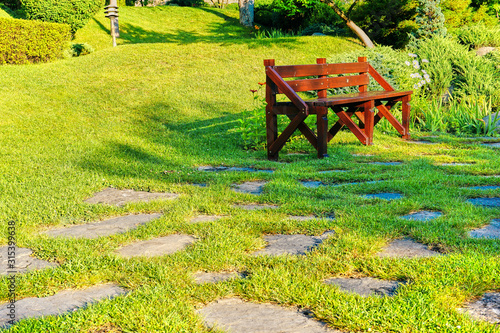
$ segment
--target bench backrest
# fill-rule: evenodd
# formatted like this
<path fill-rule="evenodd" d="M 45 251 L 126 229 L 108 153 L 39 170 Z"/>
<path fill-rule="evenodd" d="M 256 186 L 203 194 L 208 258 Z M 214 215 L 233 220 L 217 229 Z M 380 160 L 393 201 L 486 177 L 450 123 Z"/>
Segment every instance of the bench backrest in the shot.
<path fill-rule="evenodd" d="M 326 97 L 326 89 L 358 86 L 360 92 L 367 91 L 370 74 L 385 90 L 390 91 L 394 90 L 390 84 L 382 78 L 368 62 L 366 57 L 359 57 L 358 62 L 352 63 L 337 63 L 327 64 L 325 58 L 317 58 L 317 64 L 282 66 L 275 66 L 274 59 L 263 60 L 266 68 L 266 74 L 270 75 L 268 69 L 272 68 L 282 79 L 297 78 L 303 79 L 284 80 L 295 92 L 299 92 L 316 90 Z M 286 93 L 277 85 L 274 90 L 274 93 L 281 94 Z M 317 76 L 317 78 L 303 78 L 303 77 Z M 350 74 L 346 76 L 331 76 L 335 75 L 345 75 Z"/>

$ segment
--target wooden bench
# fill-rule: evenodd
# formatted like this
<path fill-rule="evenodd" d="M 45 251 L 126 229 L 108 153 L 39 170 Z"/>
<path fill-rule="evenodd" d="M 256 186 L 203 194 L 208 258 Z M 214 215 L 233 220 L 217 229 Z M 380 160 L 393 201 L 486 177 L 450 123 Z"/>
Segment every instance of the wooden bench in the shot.
<path fill-rule="evenodd" d="M 317 64 L 285 66 L 275 66 L 274 59 L 264 60 L 266 75 L 266 122 L 268 159 L 277 161 L 279 152 L 293 133 L 298 130 L 302 133 L 318 152 L 318 158 L 327 157 L 327 144 L 345 125 L 365 145 L 371 145 L 373 141 L 373 128 L 384 116 L 394 128 L 401 134 L 404 139 L 409 139 L 409 124 L 411 91 L 396 91 L 367 61 L 366 57 L 360 57 L 356 63 L 345 63 L 327 64 L 324 58 L 317 58 Z M 350 87 L 358 86 L 359 92 L 341 95 L 327 96 L 327 89 Z M 289 125 L 278 135 L 277 115 L 286 115 L 290 120 Z M 401 124 L 389 110 L 400 101 L 402 102 L 402 120 Z M 316 114 L 317 126 L 316 133 L 303 122 L 311 114 Z M 328 129 L 328 108 L 337 114 L 339 119 L 332 127 Z M 377 91 L 368 91 L 369 75 L 385 90 Z M 317 91 L 317 98 L 304 100 L 296 92 Z M 290 101 L 283 102 L 277 101 L 277 94 L 284 94 Z M 359 120 L 358 125 L 350 118 L 354 116 Z"/>

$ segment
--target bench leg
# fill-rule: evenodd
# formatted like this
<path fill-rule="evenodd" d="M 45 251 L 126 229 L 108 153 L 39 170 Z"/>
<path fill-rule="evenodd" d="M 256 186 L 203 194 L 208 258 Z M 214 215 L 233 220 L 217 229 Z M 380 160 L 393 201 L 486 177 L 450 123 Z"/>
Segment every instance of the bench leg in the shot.
<path fill-rule="evenodd" d="M 364 113 L 363 111 L 364 117 L 364 131 L 367 138 L 366 146 L 367 145 L 372 145 L 373 143 L 373 139 L 374 117 L 374 112 L 375 104 L 373 100 L 365 103 L 364 103 L 363 109 L 364 107 Z"/>
<path fill-rule="evenodd" d="M 411 97 L 408 95 L 409 96 L 404 96 L 402 100 L 402 124 L 404 129 L 404 133 L 402 137 L 404 139 L 410 139 L 409 129 L 410 117 L 410 101 Z"/>
<path fill-rule="evenodd" d="M 327 151 L 328 133 L 328 120 L 327 116 L 328 112 L 328 108 L 324 107 L 318 107 L 314 109 L 316 109 L 317 115 L 317 148 L 318 158 L 328 157 Z"/>
<path fill-rule="evenodd" d="M 269 149 L 276 140 L 277 140 L 278 136 L 278 132 L 277 115 L 273 112 L 270 110 L 266 110 L 266 123 L 267 145 L 267 150 L 268 160 L 274 160 L 274 161 L 278 160 L 279 152 L 280 151 L 273 152 Z"/>

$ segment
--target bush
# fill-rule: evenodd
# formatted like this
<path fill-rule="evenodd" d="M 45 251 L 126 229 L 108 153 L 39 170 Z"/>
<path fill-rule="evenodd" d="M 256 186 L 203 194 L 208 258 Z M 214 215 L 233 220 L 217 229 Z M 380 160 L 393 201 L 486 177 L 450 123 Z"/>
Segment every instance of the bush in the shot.
<path fill-rule="evenodd" d="M 171 0 L 170 3 L 172 4 L 176 4 L 180 6 L 195 7 L 199 7 L 205 5 L 205 4 L 204 0 Z"/>
<path fill-rule="evenodd" d="M 458 29 L 454 31 L 454 33 L 462 44 L 469 46 L 472 49 L 487 46 L 497 47 L 500 46 L 500 28 L 496 27 L 488 27 L 482 24 L 479 25 L 467 26 Z"/>
<path fill-rule="evenodd" d="M 65 53 L 65 57 L 69 58 L 70 57 L 76 57 L 90 54 L 90 53 L 94 52 L 94 50 L 92 46 L 86 43 L 72 43 L 70 47 Z"/>
<path fill-rule="evenodd" d="M 26 19 L 33 20 L 40 20 L 45 22 L 64 23 L 69 25 L 73 34 L 79 29 L 83 27 L 97 12 L 104 4 L 104 0 L 28 0 L 21 0 L 21 9 Z"/>
<path fill-rule="evenodd" d="M 69 25 L 64 24 L 60 24 L 2 18 L 0 21 L 0 64 L 20 64 L 42 62 L 48 61 L 62 57 L 63 51 L 71 37 Z"/>

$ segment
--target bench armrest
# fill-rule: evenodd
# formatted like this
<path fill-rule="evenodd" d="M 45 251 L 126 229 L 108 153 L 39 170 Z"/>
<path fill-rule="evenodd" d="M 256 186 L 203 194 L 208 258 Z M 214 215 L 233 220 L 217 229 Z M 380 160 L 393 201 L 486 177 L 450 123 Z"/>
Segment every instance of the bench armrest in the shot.
<path fill-rule="evenodd" d="M 384 89 L 387 91 L 394 91 L 395 89 L 378 73 L 371 64 L 368 63 L 368 72 L 380 85 Z"/>
<path fill-rule="evenodd" d="M 308 106 L 286 82 L 281 77 L 272 67 L 266 67 L 266 74 L 277 86 L 291 101 L 300 111 L 300 112 L 308 116 Z"/>

